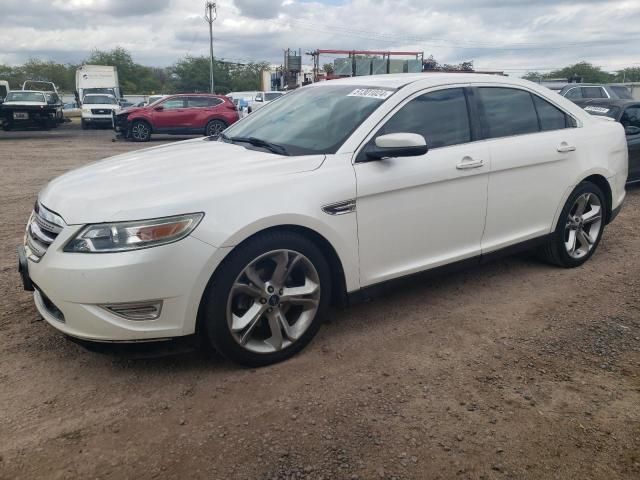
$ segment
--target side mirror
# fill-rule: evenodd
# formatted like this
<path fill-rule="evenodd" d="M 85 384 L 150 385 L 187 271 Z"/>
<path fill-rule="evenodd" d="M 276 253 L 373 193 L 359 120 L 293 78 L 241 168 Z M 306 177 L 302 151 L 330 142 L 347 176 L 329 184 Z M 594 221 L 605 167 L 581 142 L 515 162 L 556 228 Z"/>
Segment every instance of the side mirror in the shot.
<path fill-rule="evenodd" d="M 378 160 L 385 158 L 398 157 L 402 157 L 421 156 L 427 153 L 428 149 L 425 138 L 421 135 L 412 133 L 396 133 L 378 136 L 375 140 L 375 146 L 368 147 L 366 154 L 368 158 Z"/>
<path fill-rule="evenodd" d="M 627 136 L 631 136 L 635 135 L 640 134 L 640 127 L 632 126 L 626 126 L 625 129 L 625 133 Z"/>

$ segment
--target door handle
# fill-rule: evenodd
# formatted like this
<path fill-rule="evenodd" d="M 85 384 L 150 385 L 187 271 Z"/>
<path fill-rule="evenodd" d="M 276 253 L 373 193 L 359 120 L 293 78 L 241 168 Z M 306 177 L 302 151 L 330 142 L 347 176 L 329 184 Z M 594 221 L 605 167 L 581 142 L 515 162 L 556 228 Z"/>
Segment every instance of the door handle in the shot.
<path fill-rule="evenodd" d="M 557 148 L 557 152 L 562 153 L 566 153 L 576 151 L 576 147 L 574 145 L 570 145 L 565 142 L 562 142 Z"/>
<path fill-rule="evenodd" d="M 461 162 L 456 165 L 457 170 L 473 169 L 481 167 L 484 165 L 484 161 L 481 159 L 474 159 L 468 156 L 463 158 Z"/>

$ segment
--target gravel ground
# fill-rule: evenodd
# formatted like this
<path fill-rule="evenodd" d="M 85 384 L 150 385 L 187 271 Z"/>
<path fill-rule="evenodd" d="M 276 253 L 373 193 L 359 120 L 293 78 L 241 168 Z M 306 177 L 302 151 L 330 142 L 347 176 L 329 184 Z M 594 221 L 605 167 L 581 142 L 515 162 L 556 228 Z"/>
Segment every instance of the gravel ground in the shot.
<path fill-rule="evenodd" d="M 50 132 L 0 132 L 0 221 L 0 471 L 0 479 L 133 478 L 290 479 L 640 479 L 640 281 L 639 190 L 631 189 L 623 212 L 607 230 L 596 256 L 582 268 L 562 271 L 523 255 L 400 289 L 362 305 L 334 312 L 313 343 L 297 358 L 269 368 L 249 370 L 197 353 L 137 361 L 115 353 L 94 354 L 71 342 L 40 320 L 29 294 L 21 290 L 15 252 L 37 192 L 48 180 L 75 166 L 145 145 L 112 141 L 110 131 L 81 131 L 74 123 Z M 151 142 L 175 141 L 172 136 Z"/>

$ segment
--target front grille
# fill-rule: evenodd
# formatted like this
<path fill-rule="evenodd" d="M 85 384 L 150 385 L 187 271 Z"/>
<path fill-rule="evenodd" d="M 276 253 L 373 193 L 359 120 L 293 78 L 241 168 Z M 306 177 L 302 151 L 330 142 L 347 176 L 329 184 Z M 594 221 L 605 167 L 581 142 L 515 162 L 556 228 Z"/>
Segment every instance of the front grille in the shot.
<path fill-rule="evenodd" d="M 109 115 L 110 115 L 112 111 L 109 109 L 93 109 L 91 110 L 92 114 Z"/>
<path fill-rule="evenodd" d="M 24 243 L 27 251 L 27 255 L 32 261 L 37 262 L 43 257 L 47 250 L 65 226 L 63 219 L 58 215 L 48 210 L 43 206 L 37 202 L 27 225 Z"/>

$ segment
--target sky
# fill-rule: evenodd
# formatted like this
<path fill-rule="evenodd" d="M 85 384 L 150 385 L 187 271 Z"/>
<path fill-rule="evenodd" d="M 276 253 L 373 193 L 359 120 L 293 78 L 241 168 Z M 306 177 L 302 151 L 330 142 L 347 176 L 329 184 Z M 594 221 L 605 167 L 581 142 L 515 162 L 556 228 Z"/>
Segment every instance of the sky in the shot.
<path fill-rule="evenodd" d="M 547 71 L 585 60 L 612 72 L 627 66 L 640 66 L 640 0 L 221 0 L 217 2 L 217 18 L 214 24 L 214 53 L 216 57 L 238 62 L 263 61 L 280 65 L 285 48 L 300 49 L 304 52 L 317 49 L 416 50 L 433 56 L 442 63 L 473 61 L 477 69 L 501 70 L 519 76 L 530 70 Z M 203 20 L 205 0 L 0 0 L 0 63 L 15 65 L 31 58 L 74 63 L 86 58 L 92 49 L 108 50 L 119 45 L 129 50 L 136 62 L 152 66 L 168 66 L 186 55 L 208 55 L 208 26 Z M 333 56 L 321 57 L 321 63 L 332 62 Z M 310 56 L 302 61 L 310 64 Z"/>

